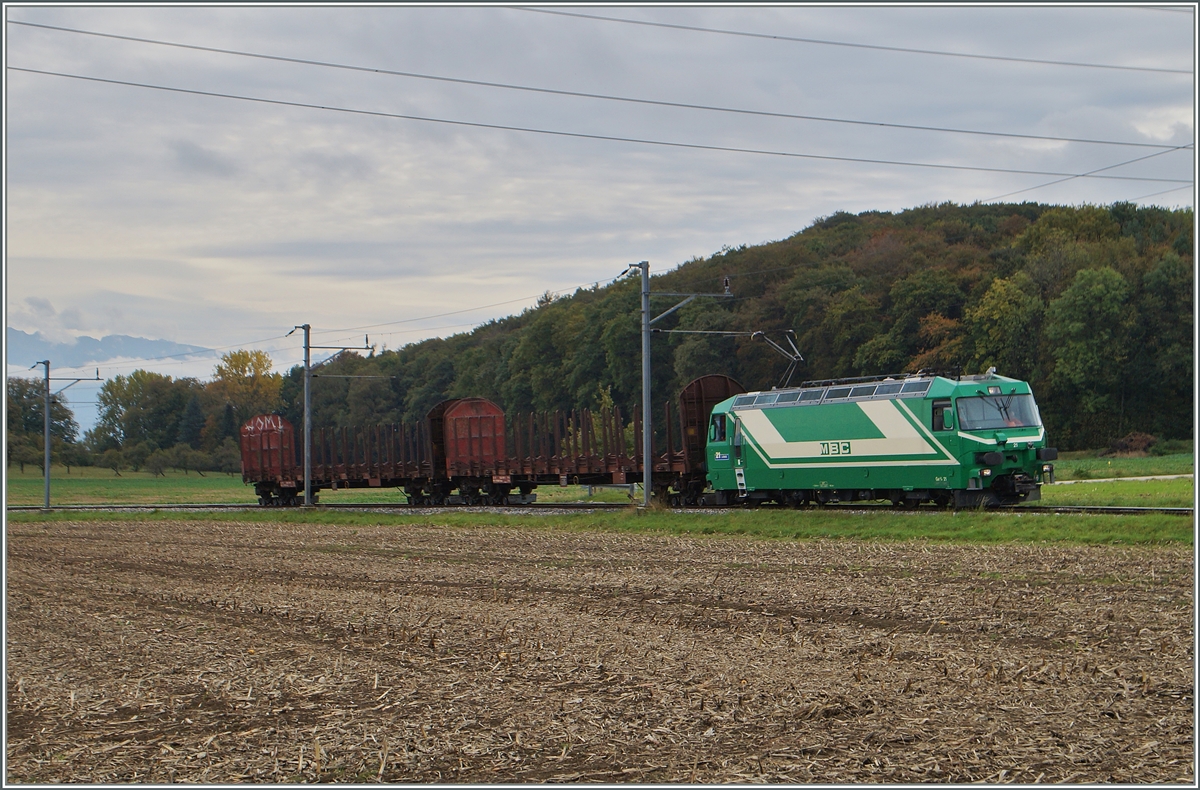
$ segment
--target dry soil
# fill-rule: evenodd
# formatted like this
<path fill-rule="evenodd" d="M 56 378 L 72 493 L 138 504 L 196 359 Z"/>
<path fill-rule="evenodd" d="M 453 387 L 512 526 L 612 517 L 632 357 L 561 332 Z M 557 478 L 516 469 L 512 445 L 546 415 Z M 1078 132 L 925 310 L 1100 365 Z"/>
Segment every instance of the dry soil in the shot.
<path fill-rule="evenodd" d="M 117 521 L 7 525 L 7 778 L 9 782 L 439 781 L 764 782 L 1190 782 L 1194 779 L 1193 575 L 1191 547 L 967 546 L 646 536 L 525 529 Z"/>

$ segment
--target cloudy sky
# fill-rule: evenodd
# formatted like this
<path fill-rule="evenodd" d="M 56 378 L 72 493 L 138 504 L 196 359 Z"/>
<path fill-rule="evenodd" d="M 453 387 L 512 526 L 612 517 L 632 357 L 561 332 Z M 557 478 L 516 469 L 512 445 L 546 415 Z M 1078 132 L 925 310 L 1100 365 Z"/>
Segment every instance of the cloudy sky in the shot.
<path fill-rule="evenodd" d="M 647 258 L 659 273 L 722 248 L 785 238 L 834 211 L 897 210 L 931 202 L 1010 200 L 1104 204 L 1124 200 L 1175 207 L 1194 204 L 1195 20 L 1191 7 L 994 7 L 694 8 L 610 7 L 465 8 L 7 7 L 6 12 L 6 324 L 56 340 L 121 333 L 207 347 L 267 349 L 282 371 L 303 357 L 293 325 L 311 323 L 315 345 L 370 340 L 392 348 L 519 311 L 541 295 L 613 278 L 629 263 Z M 100 366 L 104 377 L 142 367 L 173 375 L 210 376 L 212 357 L 189 360 L 130 361 Z M 71 389 L 81 425 L 92 424 L 96 389 Z M 8 359 L 9 374 L 23 372 L 32 361 Z"/>

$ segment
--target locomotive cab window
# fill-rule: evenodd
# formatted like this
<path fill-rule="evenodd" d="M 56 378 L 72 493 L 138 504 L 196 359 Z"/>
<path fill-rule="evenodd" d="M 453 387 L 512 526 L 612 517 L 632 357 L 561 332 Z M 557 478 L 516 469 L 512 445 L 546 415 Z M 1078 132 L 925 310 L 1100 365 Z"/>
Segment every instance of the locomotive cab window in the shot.
<path fill-rule="evenodd" d="M 961 425 L 964 430 L 986 430 L 1019 427 L 1037 427 L 1042 425 L 1039 411 L 1031 394 L 1010 394 L 998 396 L 967 397 L 958 399 L 958 411 Z"/>
<path fill-rule="evenodd" d="M 932 403 L 932 426 L 933 430 L 938 431 L 952 430 L 954 425 L 952 405 L 950 400 L 939 400 Z"/>
<path fill-rule="evenodd" d="M 722 442 L 726 441 L 726 415 L 722 414 L 713 414 L 712 419 L 710 433 L 710 441 L 718 442 Z"/>

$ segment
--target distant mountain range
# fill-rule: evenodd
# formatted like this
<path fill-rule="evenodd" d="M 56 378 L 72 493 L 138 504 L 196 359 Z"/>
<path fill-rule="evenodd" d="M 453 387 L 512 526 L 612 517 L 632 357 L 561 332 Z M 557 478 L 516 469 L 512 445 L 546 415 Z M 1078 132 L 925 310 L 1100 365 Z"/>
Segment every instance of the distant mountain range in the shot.
<path fill-rule="evenodd" d="M 77 337 L 73 343 L 58 343 L 47 340 L 39 333 L 30 334 L 7 326 L 6 333 L 8 365 L 31 365 L 42 360 L 49 359 L 53 368 L 70 368 L 94 364 L 117 358 L 146 359 L 204 352 L 209 350 L 204 347 L 123 335 L 109 335 L 98 339 L 86 336 Z"/>

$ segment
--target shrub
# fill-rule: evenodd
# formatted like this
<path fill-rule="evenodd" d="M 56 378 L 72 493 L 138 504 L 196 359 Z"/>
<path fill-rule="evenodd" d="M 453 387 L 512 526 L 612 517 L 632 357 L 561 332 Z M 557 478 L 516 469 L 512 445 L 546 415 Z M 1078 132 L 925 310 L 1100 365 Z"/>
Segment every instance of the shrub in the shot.
<path fill-rule="evenodd" d="M 1160 441 L 1151 446 L 1149 452 L 1151 455 L 1158 456 L 1174 454 L 1189 454 L 1193 452 L 1194 445 L 1193 440 L 1170 439 Z"/>
<path fill-rule="evenodd" d="M 1111 455 L 1119 453 L 1145 453 L 1159 440 L 1155 436 L 1135 431 L 1128 434 L 1124 437 L 1113 441 L 1105 455 Z"/>

